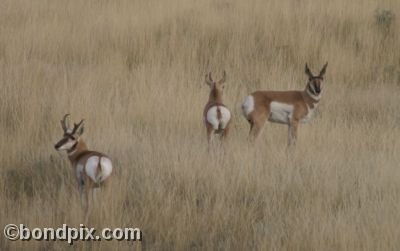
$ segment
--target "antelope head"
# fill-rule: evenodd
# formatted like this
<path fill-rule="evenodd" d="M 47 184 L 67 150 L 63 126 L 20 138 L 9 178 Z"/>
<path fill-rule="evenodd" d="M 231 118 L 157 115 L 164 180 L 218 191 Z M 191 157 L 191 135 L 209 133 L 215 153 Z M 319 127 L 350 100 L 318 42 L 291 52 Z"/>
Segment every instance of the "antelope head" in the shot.
<path fill-rule="evenodd" d="M 61 121 L 61 125 L 63 130 L 63 136 L 55 145 L 55 149 L 59 151 L 66 150 L 66 151 L 70 151 L 76 147 L 84 130 L 83 122 L 83 118 L 78 124 L 74 123 L 74 125 L 72 129 L 68 126 L 67 118 L 70 114 L 66 114 Z"/>
<path fill-rule="evenodd" d="M 308 90 L 311 94 L 315 96 L 319 96 L 322 90 L 322 83 L 324 75 L 325 74 L 328 63 L 326 63 L 323 67 L 318 75 L 314 76 L 309 68 L 307 64 L 306 64 L 305 68 L 305 72 L 309 79 L 307 85 L 306 90 Z"/>
<path fill-rule="evenodd" d="M 223 91 L 225 86 L 226 77 L 226 73 L 227 72 L 223 71 L 223 75 L 222 77 L 219 81 L 215 81 L 212 79 L 211 72 L 207 74 L 206 73 L 205 80 L 206 84 L 211 88 L 211 91 L 217 91 L 217 92 L 222 94 Z"/>

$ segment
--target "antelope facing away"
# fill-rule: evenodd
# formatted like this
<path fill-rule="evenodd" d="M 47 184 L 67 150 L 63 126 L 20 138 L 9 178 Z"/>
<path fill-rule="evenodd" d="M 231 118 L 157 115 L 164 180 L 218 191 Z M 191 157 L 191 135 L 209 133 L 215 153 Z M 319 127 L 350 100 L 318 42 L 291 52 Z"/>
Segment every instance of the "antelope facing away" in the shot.
<path fill-rule="evenodd" d="M 309 121 L 312 117 L 315 110 L 320 100 L 322 92 L 322 82 L 328 63 L 326 63 L 318 75 L 314 76 L 307 65 L 305 67 L 305 72 L 308 77 L 308 81 L 304 91 L 257 91 L 246 97 L 242 106 L 243 114 L 250 124 L 250 136 L 254 139 L 258 137 L 266 120 L 276 123 L 287 124 L 288 126 L 288 145 L 292 145 L 296 143 L 298 125 L 300 122 L 304 123 Z"/>
<path fill-rule="evenodd" d="M 212 79 L 211 72 L 205 76 L 205 80 L 206 84 L 211 88 L 210 92 L 209 99 L 204 109 L 203 116 L 204 121 L 207 131 L 207 137 L 209 144 L 214 134 L 221 134 L 222 138 L 226 138 L 228 134 L 229 130 L 230 123 L 231 117 L 231 113 L 227 107 L 223 103 L 222 97 L 226 79 L 226 73 L 224 70 L 222 79 L 218 81 L 215 81 Z"/>
<path fill-rule="evenodd" d="M 77 178 L 78 186 L 82 202 L 84 204 L 83 197 L 86 197 L 85 208 L 87 217 L 89 210 L 89 205 L 90 197 L 94 198 L 96 189 L 100 187 L 112 173 L 112 163 L 109 157 L 102 153 L 88 150 L 87 146 L 81 137 L 84 130 L 83 119 L 77 124 L 74 123 L 74 127 L 71 129 L 67 124 L 66 120 L 69 114 L 66 114 L 61 121 L 61 125 L 63 130 L 63 136 L 59 142 L 55 144 L 55 149 L 59 151 L 66 151 Z"/>

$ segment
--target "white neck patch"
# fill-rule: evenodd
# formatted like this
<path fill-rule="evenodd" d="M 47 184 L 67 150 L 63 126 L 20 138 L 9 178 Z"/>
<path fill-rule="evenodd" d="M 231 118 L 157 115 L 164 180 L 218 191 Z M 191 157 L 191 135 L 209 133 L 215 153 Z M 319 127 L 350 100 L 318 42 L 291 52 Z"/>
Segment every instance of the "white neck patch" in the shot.
<path fill-rule="evenodd" d="M 77 149 L 74 149 L 72 152 L 68 152 L 68 156 L 71 156 L 76 153 Z"/>
<path fill-rule="evenodd" d="M 320 94 L 316 95 L 312 94 L 308 88 L 307 89 L 306 91 L 309 96 L 316 101 L 319 101 L 320 100 L 322 91 L 321 90 Z"/>

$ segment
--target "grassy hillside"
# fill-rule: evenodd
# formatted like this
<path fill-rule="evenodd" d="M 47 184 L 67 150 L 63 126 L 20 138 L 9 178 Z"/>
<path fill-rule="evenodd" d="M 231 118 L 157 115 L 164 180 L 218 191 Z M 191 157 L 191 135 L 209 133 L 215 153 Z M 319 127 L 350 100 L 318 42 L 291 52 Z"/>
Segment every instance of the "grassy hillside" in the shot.
<path fill-rule="evenodd" d="M 85 140 L 90 148 L 105 152 L 112 157 L 115 167 L 110 195 L 101 196 L 100 203 L 90 218 L 90 227 L 140 227 L 148 250 L 397 250 L 400 245 L 400 117 L 399 113 L 400 101 L 400 2 L 396 0 L 317 1 L 305 0 L 258 1 L 178 0 L 163 1 L 109 0 L 1 0 L 0 8 L 0 225 L 23 223 L 30 227 L 79 226 L 83 218 L 74 174 L 65 154 L 57 153 L 52 146 L 63 136 L 59 121 L 68 111 L 76 121 L 85 118 Z M 286 149 L 287 127 L 267 122 L 260 141 L 256 146 L 247 144 L 248 124 L 241 114 L 240 105 L 247 94 L 258 89 L 304 89 L 306 82 L 304 67 L 306 61 L 316 73 L 329 60 L 319 113 L 311 123 L 300 126 L 297 149 L 288 156 Z M 205 72 L 212 71 L 217 78 L 225 69 L 227 73 L 225 103 L 233 112 L 231 138 L 222 150 L 217 144 L 208 153 L 205 128 L 202 122 L 202 110 L 208 98 L 209 89 L 204 82 Z M 65 250 L 70 247 L 64 242 L 8 241 L 1 237 L 0 250 Z M 75 250 L 126 250 L 134 248 L 126 242 L 76 242 Z"/>

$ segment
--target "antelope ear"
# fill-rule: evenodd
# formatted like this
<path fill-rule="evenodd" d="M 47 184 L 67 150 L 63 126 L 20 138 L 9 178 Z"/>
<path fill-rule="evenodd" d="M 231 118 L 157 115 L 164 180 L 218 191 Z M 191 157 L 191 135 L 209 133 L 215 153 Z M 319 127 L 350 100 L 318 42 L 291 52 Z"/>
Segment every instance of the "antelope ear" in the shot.
<path fill-rule="evenodd" d="M 224 69 L 223 74 L 223 75 L 220 81 L 218 82 L 220 83 L 224 83 L 226 80 L 226 72 Z"/>
<path fill-rule="evenodd" d="M 210 86 L 211 87 L 213 83 L 211 75 L 211 72 L 205 75 L 205 80 L 206 84 Z"/>
<path fill-rule="evenodd" d="M 81 136 L 83 134 L 84 130 L 84 124 L 81 124 L 81 125 L 77 131 L 76 135 L 77 134 L 79 136 Z"/>
<path fill-rule="evenodd" d="M 70 114 L 68 113 L 66 114 L 65 114 L 63 118 L 60 122 L 63 130 L 64 132 L 64 133 L 68 131 L 69 127 L 69 122 L 68 117 Z"/>
<path fill-rule="evenodd" d="M 313 78 L 313 75 L 310 70 L 306 62 L 305 69 L 305 73 L 309 78 Z"/>
<path fill-rule="evenodd" d="M 319 77 L 323 77 L 324 73 L 325 74 L 327 66 L 328 66 L 328 62 L 326 62 L 326 63 L 321 70 L 319 74 Z"/>

